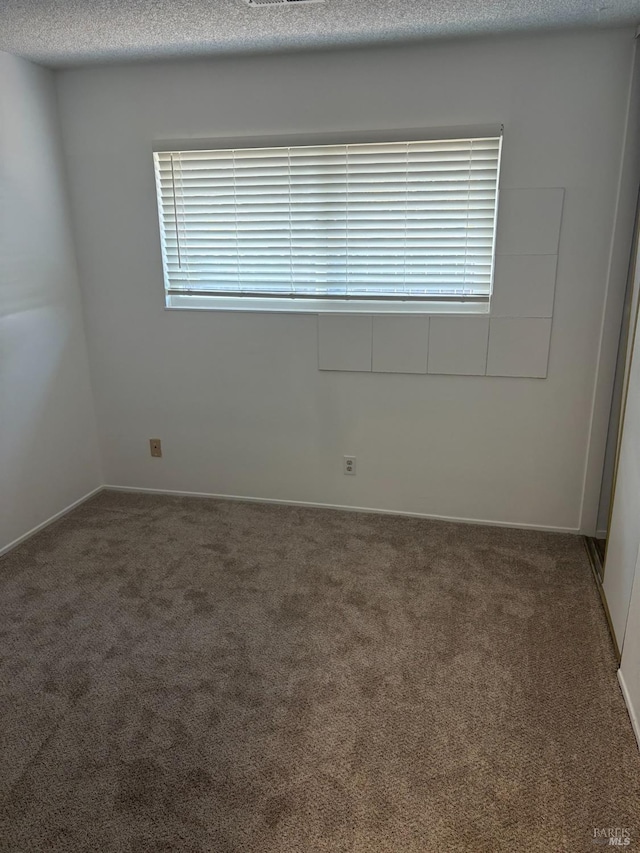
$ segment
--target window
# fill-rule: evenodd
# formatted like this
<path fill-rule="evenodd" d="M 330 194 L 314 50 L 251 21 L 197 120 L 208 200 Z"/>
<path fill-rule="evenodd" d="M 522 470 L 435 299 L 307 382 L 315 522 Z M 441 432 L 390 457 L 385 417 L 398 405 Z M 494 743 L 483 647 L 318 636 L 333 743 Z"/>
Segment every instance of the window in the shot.
<path fill-rule="evenodd" d="M 450 310 L 462 310 L 462 303 L 488 304 L 491 297 L 501 133 L 479 137 L 384 142 L 264 147 L 240 147 L 209 150 L 158 151 L 154 154 L 167 304 L 171 307 L 280 306 L 284 304 L 305 310 L 358 304 L 366 310 L 410 307 L 430 311 L 434 303 L 448 304 Z"/>

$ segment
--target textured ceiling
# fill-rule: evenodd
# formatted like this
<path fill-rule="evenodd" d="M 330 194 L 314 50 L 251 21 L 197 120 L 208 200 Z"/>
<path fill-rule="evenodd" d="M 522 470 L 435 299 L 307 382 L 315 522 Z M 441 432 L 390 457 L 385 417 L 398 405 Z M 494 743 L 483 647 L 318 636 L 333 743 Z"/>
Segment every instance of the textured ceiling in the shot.
<path fill-rule="evenodd" d="M 362 44 L 567 27 L 611 26 L 637 23 L 640 19 L 640 0 L 327 0 L 321 3 L 251 8 L 241 0 L 0 0 L 0 48 L 55 68 L 96 62 L 265 51 Z"/>

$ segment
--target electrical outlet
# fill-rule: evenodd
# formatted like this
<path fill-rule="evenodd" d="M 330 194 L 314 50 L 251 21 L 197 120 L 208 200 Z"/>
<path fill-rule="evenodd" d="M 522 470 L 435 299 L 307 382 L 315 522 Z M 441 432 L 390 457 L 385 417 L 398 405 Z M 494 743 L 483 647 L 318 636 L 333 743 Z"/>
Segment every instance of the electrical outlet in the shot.
<path fill-rule="evenodd" d="M 150 453 L 152 457 L 156 457 L 158 458 L 162 457 L 161 439 L 153 438 L 149 440 L 150 448 Z"/>
<path fill-rule="evenodd" d="M 356 458 L 353 456 L 344 456 L 344 475 L 356 475 Z"/>

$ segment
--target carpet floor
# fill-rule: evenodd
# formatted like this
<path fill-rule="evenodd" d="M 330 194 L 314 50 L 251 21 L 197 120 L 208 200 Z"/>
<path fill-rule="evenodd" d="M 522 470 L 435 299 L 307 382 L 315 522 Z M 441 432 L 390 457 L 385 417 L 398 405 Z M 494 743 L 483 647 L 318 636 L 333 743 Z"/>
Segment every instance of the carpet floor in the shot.
<path fill-rule="evenodd" d="M 0 560 L 0 850 L 16 853 L 167 853 L 406 853 L 594 850 L 594 828 L 628 829 L 632 850 L 640 846 L 640 758 L 616 679 L 614 657 L 582 542 L 578 537 L 352 513 L 206 500 L 104 492 Z"/>

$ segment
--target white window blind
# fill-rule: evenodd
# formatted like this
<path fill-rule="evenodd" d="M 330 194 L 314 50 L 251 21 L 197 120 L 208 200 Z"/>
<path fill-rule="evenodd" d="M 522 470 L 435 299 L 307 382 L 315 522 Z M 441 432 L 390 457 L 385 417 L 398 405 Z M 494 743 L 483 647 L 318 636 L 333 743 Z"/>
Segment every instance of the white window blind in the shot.
<path fill-rule="evenodd" d="M 167 304 L 173 296 L 189 296 L 401 301 L 488 301 L 491 296 L 501 136 L 490 137 L 402 142 L 155 152 L 155 165 Z"/>

